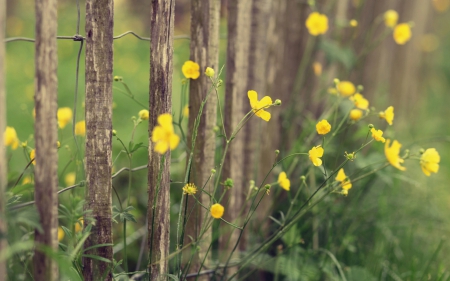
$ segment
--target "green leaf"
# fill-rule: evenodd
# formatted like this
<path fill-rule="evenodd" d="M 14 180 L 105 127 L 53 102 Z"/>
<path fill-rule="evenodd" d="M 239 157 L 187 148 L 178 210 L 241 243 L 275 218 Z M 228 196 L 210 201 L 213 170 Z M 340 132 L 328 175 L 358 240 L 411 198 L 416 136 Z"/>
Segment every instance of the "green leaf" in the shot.
<path fill-rule="evenodd" d="M 98 260 L 103 262 L 110 263 L 111 263 L 111 261 L 107 259 L 100 256 L 95 255 L 83 254 L 82 257 L 84 257 Z"/>
<path fill-rule="evenodd" d="M 63 230 L 66 236 L 70 239 L 72 238 L 72 232 L 67 228 L 63 226 L 60 227 L 63 229 Z"/>
<path fill-rule="evenodd" d="M 356 62 L 356 56 L 353 50 L 347 47 L 343 47 L 338 45 L 339 43 L 335 41 L 327 39 L 321 40 L 319 48 L 325 52 L 327 59 L 333 62 L 338 62 L 342 63 L 344 67 L 348 70 L 354 66 Z"/>
<path fill-rule="evenodd" d="M 144 147 L 143 143 L 141 142 L 139 143 L 134 145 L 132 149 L 131 148 L 130 153 L 132 153 L 139 149 L 139 148 Z"/>
<path fill-rule="evenodd" d="M 113 244 L 111 243 L 106 243 L 104 244 L 100 244 L 89 247 L 83 250 L 83 252 L 89 251 L 89 250 L 102 247 L 113 246 Z"/>

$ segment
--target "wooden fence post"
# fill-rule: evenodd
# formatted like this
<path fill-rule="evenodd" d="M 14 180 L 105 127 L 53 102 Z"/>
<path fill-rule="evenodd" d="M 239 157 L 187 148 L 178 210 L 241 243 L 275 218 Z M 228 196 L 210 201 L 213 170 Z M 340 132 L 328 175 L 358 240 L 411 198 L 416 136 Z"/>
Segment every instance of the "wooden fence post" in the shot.
<path fill-rule="evenodd" d="M 247 97 L 247 103 L 243 103 L 244 97 L 247 96 L 247 87 L 248 53 L 250 38 L 250 16 L 252 0 L 241 1 L 237 0 L 229 0 L 228 5 L 228 43 L 227 48 L 226 71 L 225 118 L 225 127 L 228 137 L 229 137 L 244 115 L 243 113 L 251 110 Z M 240 210 L 243 206 L 243 195 L 247 190 L 243 181 L 244 149 L 244 137 L 246 128 L 244 128 L 231 143 L 225 162 L 223 169 L 224 179 L 231 178 L 234 182 L 234 186 L 227 193 L 223 200 L 225 210 L 224 219 L 233 222 L 237 219 Z M 221 229 L 220 247 L 222 250 L 222 256 L 227 258 L 237 242 L 239 232 L 230 227 L 224 227 L 222 224 Z"/>
<path fill-rule="evenodd" d="M 149 280 L 165 280 L 168 272 L 169 241 L 170 223 L 170 175 L 169 171 L 170 163 L 170 149 L 164 156 L 154 151 L 154 144 L 152 143 L 150 135 L 157 124 L 157 119 L 159 115 L 171 112 L 172 98 L 173 49 L 173 44 L 175 0 L 152 0 L 151 7 L 151 18 L 150 35 L 151 39 L 150 48 L 150 75 L 149 98 L 149 140 L 148 189 L 148 245 L 150 250 L 148 266 L 149 274 Z"/>
<path fill-rule="evenodd" d="M 88 222 L 87 217 L 91 217 L 96 221 L 89 237 L 85 243 L 84 248 L 100 244 L 112 243 L 112 182 L 111 178 L 112 160 L 111 144 L 112 140 L 112 87 L 113 55 L 113 0 L 86 0 L 86 54 L 85 63 L 86 71 L 85 75 L 86 91 L 85 113 L 86 119 L 86 182 L 87 180 L 85 210 L 91 210 L 92 214 L 85 214 L 85 226 Z M 84 267 L 83 274 L 85 280 L 112 280 L 111 264 L 91 258 L 84 258 L 83 263 Z M 113 257 L 112 245 L 89 250 L 87 254 L 99 256 L 112 261 Z"/>
<path fill-rule="evenodd" d="M 35 63 L 35 107 L 36 111 L 35 126 L 35 200 L 40 219 L 40 223 L 43 231 L 35 230 L 35 238 L 36 248 L 33 260 L 34 268 L 34 280 L 44 280 L 49 281 L 58 280 L 58 274 L 57 263 L 42 251 L 39 247 L 41 245 L 57 252 L 58 242 L 57 237 L 58 215 L 58 203 L 57 190 L 58 184 L 57 171 L 58 167 L 57 142 L 57 67 L 57 4 L 56 0 L 36 0 L 35 4 L 36 20 Z"/>
<path fill-rule="evenodd" d="M 217 75 L 219 71 L 219 35 L 220 13 L 220 1 L 214 0 L 193 0 L 191 3 L 191 40 L 190 49 L 191 55 L 190 59 L 200 65 L 200 77 L 195 80 L 191 79 L 190 83 L 189 98 L 189 109 L 191 113 L 189 120 L 188 141 L 188 147 L 191 148 L 191 138 L 194 127 L 195 118 L 200 108 L 202 101 L 206 96 L 212 84 L 209 77 L 204 74 L 206 67 L 210 67 L 214 69 Z M 208 179 L 214 166 L 214 159 L 216 148 L 216 135 L 213 129 L 216 125 L 217 107 L 217 96 L 213 93 L 209 98 L 203 109 L 203 114 L 198 129 L 191 173 L 191 182 L 194 182 L 199 188 L 204 186 Z M 197 202 L 191 198 L 187 197 L 188 203 L 188 209 L 196 208 L 195 212 L 191 215 L 185 230 L 186 237 L 190 236 L 194 238 L 197 238 L 205 216 L 209 216 L 208 211 L 199 207 Z M 203 236 L 200 245 L 201 250 L 192 261 L 190 272 L 197 272 L 211 242 L 212 229 L 210 228 Z M 197 197 L 205 206 L 209 206 L 210 198 L 205 193 Z M 211 180 L 209 185 L 206 187 L 210 194 L 213 190 L 207 188 L 213 186 L 213 180 Z M 205 277 L 200 276 L 198 280 L 204 280 Z M 189 241 L 187 237 L 184 241 Z"/>

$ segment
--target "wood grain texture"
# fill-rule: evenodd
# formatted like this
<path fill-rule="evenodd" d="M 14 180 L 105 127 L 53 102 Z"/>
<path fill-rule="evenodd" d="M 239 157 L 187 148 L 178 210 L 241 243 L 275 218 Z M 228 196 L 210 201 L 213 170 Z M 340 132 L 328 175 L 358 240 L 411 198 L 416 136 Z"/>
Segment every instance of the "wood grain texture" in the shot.
<path fill-rule="evenodd" d="M 58 244 L 57 236 L 58 216 L 58 205 L 57 188 L 58 184 L 57 171 L 58 165 L 57 144 L 57 120 L 56 116 L 57 110 L 57 44 L 56 40 L 57 30 L 57 0 L 36 0 L 35 5 L 36 18 L 35 65 L 35 107 L 36 111 L 35 124 L 35 202 L 40 218 L 40 224 L 43 230 L 42 232 L 35 230 L 35 242 L 56 251 Z M 56 262 L 37 249 L 33 258 L 34 272 L 34 280 L 50 281 L 58 280 L 58 272 Z"/>
<path fill-rule="evenodd" d="M 113 60 L 113 0 L 86 0 L 86 56 L 85 60 L 86 74 L 86 106 L 85 110 L 86 122 L 86 180 L 87 184 L 85 209 L 93 212 L 85 216 L 91 216 L 95 221 L 91 234 L 85 243 L 84 248 L 99 244 L 112 243 L 112 190 L 111 171 L 112 161 L 111 157 L 112 125 L 112 82 Z M 85 280 L 111 280 L 110 264 L 89 258 L 84 258 L 83 263 L 84 267 L 83 274 Z M 90 249 L 86 254 L 100 256 L 111 261 L 113 257 L 112 246 Z M 89 221 L 86 217 L 84 220 L 85 224 Z"/>
<path fill-rule="evenodd" d="M 154 146 L 151 140 L 151 134 L 154 128 L 157 124 L 157 117 L 162 114 L 171 112 L 172 98 L 173 50 L 174 18 L 175 0 L 152 0 L 151 5 L 151 19 L 150 32 L 151 36 L 150 53 L 150 76 L 149 99 L 149 149 L 148 186 L 148 235 L 149 259 L 148 268 L 150 280 L 165 280 L 168 272 L 168 267 L 170 220 L 170 150 L 165 155 L 165 160 L 161 155 L 154 151 Z M 158 185 L 158 176 L 161 170 L 161 179 Z"/>
<path fill-rule="evenodd" d="M 200 65 L 200 78 L 190 81 L 189 100 L 190 114 L 189 118 L 188 141 L 188 147 L 191 148 L 192 144 L 191 139 L 195 120 L 199 111 L 200 105 L 205 98 L 212 84 L 209 77 L 204 74 L 206 67 L 210 67 L 214 69 L 217 75 L 219 71 L 219 35 L 220 13 L 220 1 L 214 0 L 195 0 L 191 2 L 191 30 L 190 59 Z M 216 135 L 214 131 L 214 127 L 217 121 L 217 97 L 213 92 L 204 107 L 199 126 L 194 152 L 193 163 L 190 176 L 190 182 L 194 182 L 198 188 L 203 187 L 211 174 L 211 171 L 214 167 L 214 160 L 216 148 Z M 188 203 L 188 214 L 194 207 L 195 209 L 187 223 L 184 241 L 190 241 L 189 236 L 196 238 L 199 236 L 201 227 L 205 217 L 209 217 L 209 211 L 199 207 L 198 203 L 187 195 Z M 202 237 L 200 243 L 200 252 L 196 253 L 191 263 L 190 272 L 197 272 L 211 242 L 212 229 L 210 228 Z M 207 194 L 203 193 L 196 197 L 206 206 L 211 205 L 210 198 Z M 214 180 L 211 180 L 204 188 L 211 194 L 214 187 Z M 198 280 L 207 280 L 208 276 L 200 276 Z M 186 258 L 191 255 L 185 255 Z"/>
<path fill-rule="evenodd" d="M 251 108 L 248 101 L 243 97 L 247 96 L 248 53 L 250 41 L 250 24 L 251 20 L 250 15 L 252 0 L 239 1 L 237 0 L 230 0 L 228 3 L 228 38 L 226 68 L 225 111 L 224 109 L 225 127 L 226 131 L 229 137 L 240 121 L 244 116 L 243 112 L 248 112 Z M 234 187 L 229 190 L 224 198 L 223 204 L 225 208 L 224 220 L 240 223 L 236 221 L 240 210 L 243 206 L 243 195 L 248 191 L 243 180 L 244 150 L 244 135 L 247 128 L 245 126 L 231 143 L 228 152 L 223 169 L 224 179 L 229 178 L 233 179 L 234 183 Z M 239 232 L 228 226 L 221 224 L 221 231 L 220 245 L 222 258 L 227 258 L 236 244 Z"/>

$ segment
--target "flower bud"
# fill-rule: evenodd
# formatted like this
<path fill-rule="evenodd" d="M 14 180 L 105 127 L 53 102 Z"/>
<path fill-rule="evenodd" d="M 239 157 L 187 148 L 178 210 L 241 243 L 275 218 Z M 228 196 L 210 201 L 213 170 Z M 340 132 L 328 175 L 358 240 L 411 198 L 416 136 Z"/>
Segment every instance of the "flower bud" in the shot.
<path fill-rule="evenodd" d="M 336 78 L 334 79 L 333 80 L 334 84 L 336 84 L 336 85 L 340 83 L 340 80 Z"/>
<path fill-rule="evenodd" d="M 118 82 L 116 81 L 121 81 L 124 79 L 120 76 L 114 76 L 114 81 Z"/>
<path fill-rule="evenodd" d="M 221 79 L 220 78 L 217 82 L 217 87 L 221 87 L 223 84 L 223 80 Z"/>
<path fill-rule="evenodd" d="M 420 154 L 423 154 L 425 151 L 422 147 L 419 151 Z"/>
<path fill-rule="evenodd" d="M 275 150 L 275 154 L 277 155 L 281 152 L 279 150 Z"/>
<path fill-rule="evenodd" d="M 370 129 L 374 128 L 374 125 L 373 124 L 369 124 L 368 126 Z"/>
<path fill-rule="evenodd" d="M 303 174 L 300 178 L 301 181 L 305 181 L 306 179 L 306 178 Z"/>
<path fill-rule="evenodd" d="M 210 77 L 214 77 L 215 72 L 214 69 L 213 69 L 209 67 L 207 67 L 205 73 L 206 76 Z"/>
<path fill-rule="evenodd" d="M 364 89 L 363 85 L 358 85 L 357 88 L 357 92 L 359 93 L 363 91 Z"/>
<path fill-rule="evenodd" d="M 116 130 L 112 130 L 112 135 L 115 136 L 117 135 L 117 131 Z"/>
<path fill-rule="evenodd" d="M 281 106 L 281 100 L 280 99 L 276 99 L 274 104 L 279 106 L 280 104 Z"/>
<path fill-rule="evenodd" d="M 216 170 L 215 169 L 211 169 L 211 174 L 215 174 L 216 172 Z"/>

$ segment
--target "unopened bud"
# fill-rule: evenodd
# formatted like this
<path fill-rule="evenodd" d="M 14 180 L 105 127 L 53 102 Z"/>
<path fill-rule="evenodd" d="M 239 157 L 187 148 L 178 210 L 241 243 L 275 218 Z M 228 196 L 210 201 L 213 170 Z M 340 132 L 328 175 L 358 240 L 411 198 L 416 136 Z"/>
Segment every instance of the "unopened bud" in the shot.
<path fill-rule="evenodd" d="M 374 125 L 373 124 L 369 124 L 368 126 L 370 129 L 374 128 Z"/>
<path fill-rule="evenodd" d="M 215 169 L 211 169 L 211 174 L 215 174 L 216 172 L 216 170 Z"/>
<path fill-rule="evenodd" d="M 274 104 L 278 106 L 282 104 L 281 100 L 280 99 L 276 99 Z"/>
<path fill-rule="evenodd" d="M 117 131 L 116 130 L 112 130 L 112 135 L 115 136 L 117 135 Z"/>

